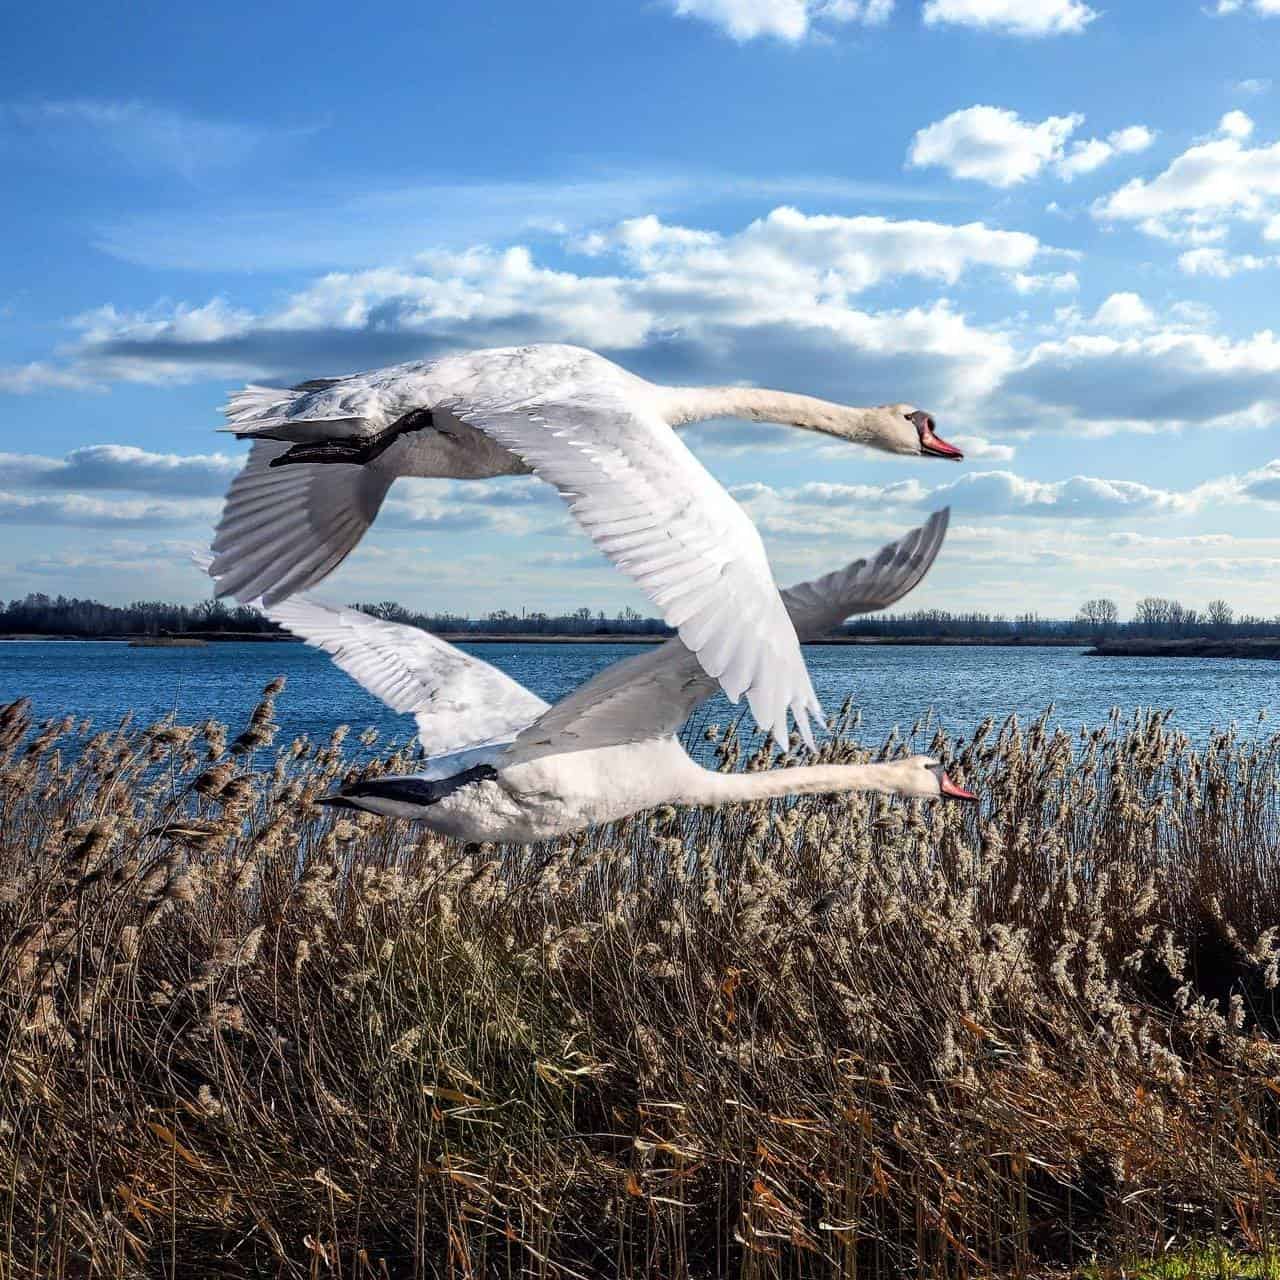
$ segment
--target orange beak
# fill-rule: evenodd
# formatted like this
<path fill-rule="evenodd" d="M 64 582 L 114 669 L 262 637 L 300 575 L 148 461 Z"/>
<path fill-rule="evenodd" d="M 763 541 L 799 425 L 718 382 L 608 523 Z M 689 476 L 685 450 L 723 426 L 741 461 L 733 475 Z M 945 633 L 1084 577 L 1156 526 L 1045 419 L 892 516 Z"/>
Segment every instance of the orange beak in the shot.
<path fill-rule="evenodd" d="M 963 460 L 963 452 L 954 446 L 946 442 L 931 431 L 925 430 L 921 435 L 921 448 L 923 453 L 956 461 Z"/>
<path fill-rule="evenodd" d="M 951 780 L 945 771 L 940 765 L 936 771 L 939 782 L 941 797 L 948 799 L 970 802 L 978 802 L 979 796 L 960 787 Z"/>

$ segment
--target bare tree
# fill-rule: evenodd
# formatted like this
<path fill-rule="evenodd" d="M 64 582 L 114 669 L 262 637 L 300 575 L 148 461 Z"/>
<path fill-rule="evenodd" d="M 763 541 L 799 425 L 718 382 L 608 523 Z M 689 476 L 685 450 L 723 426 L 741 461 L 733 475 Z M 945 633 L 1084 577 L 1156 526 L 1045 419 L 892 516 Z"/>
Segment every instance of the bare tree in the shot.
<path fill-rule="evenodd" d="M 1118 608 L 1115 602 L 1106 598 L 1095 598 L 1085 602 L 1081 607 L 1076 621 L 1090 628 L 1097 633 L 1104 633 L 1117 625 L 1119 616 Z"/>
<path fill-rule="evenodd" d="M 1134 622 L 1145 630 L 1150 636 L 1161 630 L 1167 630 L 1171 621 L 1174 602 L 1164 598 L 1148 596 L 1140 599 L 1135 607 Z"/>
<path fill-rule="evenodd" d="M 1206 618 L 1210 625 L 1216 629 L 1222 630 L 1231 626 L 1234 620 L 1234 609 L 1229 603 L 1219 597 L 1209 603 L 1206 610 Z"/>

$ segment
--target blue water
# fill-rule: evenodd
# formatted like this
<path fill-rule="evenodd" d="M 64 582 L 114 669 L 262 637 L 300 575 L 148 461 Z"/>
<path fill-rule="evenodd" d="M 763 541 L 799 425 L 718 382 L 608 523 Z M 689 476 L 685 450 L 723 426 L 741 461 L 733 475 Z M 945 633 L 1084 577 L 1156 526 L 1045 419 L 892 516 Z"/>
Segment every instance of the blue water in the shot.
<path fill-rule="evenodd" d="M 1102 723 L 1112 707 L 1175 709 L 1174 724 L 1198 739 L 1234 721 L 1251 733 L 1260 711 L 1273 711 L 1280 701 L 1280 662 L 1226 659 L 1085 658 L 1079 649 L 956 648 L 815 646 L 804 650 L 815 686 L 829 715 L 851 694 L 863 713 L 862 739 L 874 744 L 896 724 L 905 732 L 928 707 L 951 733 L 967 734 L 984 716 L 1034 715 L 1055 703 L 1054 722 L 1070 728 Z M 240 730 L 267 680 L 282 674 L 289 682 L 276 707 L 283 742 L 298 733 L 326 737 L 338 724 L 379 729 L 383 739 L 405 740 L 413 734 L 413 719 L 390 712 L 336 668 L 324 654 L 299 644 L 212 644 L 202 648 L 133 648 L 115 642 L 0 642 L 0 704 L 30 695 L 41 718 L 72 714 L 90 718 L 98 729 L 112 726 L 129 710 L 143 723 L 174 710 L 184 723 L 214 718 Z M 553 702 L 603 667 L 639 651 L 628 645 L 485 644 L 467 647 Z M 713 717 L 727 723 L 734 713 L 725 702 Z"/>

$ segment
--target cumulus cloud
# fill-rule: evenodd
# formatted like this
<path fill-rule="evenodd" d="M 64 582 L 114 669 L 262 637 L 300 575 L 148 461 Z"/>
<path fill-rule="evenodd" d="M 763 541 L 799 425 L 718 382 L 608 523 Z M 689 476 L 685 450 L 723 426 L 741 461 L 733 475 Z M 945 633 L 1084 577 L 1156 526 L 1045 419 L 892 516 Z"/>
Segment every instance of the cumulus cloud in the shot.
<path fill-rule="evenodd" d="M 996 461 L 1009 461 L 1014 458 L 1016 450 L 1013 445 L 991 441 L 984 437 L 971 435 L 957 435 L 950 438 L 950 442 L 960 448 L 968 459 Z"/>
<path fill-rule="evenodd" d="M 641 374 L 672 382 L 735 380 L 748 368 L 756 381 L 797 385 L 832 398 L 907 399 L 927 403 L 986 394 L 1015 360 L 1008 333 L 975 327 L 945 299 L 890 311 L 857 305 L 859 294 L 894 280 L 911 278 L 950 286 L 972 272 L 1025 273 L 1046 250 L 1034 236 L 973 223 L 809 215 L 785 207 L 728 234 L 638 217 L 571 244 L 589 269 L 547 268 L 527 246 L 424 254 L 411 265 L 321 276 L 267 313 L 252 314 L 222 301 L 128 313 L 107 307 L 81 317 L 74 367 L 82 377 L 158 382 L 212 376 L 284 379 L 421 358 L 452 348 L 545 340 L 574 341 L 617 354 Z"/>
<path fill-rule="evenodd" d="M 761 37 L 771 37 L 794 43 L 805 39 L 819 23 L 843 24 L 854 23 L 875 26 L 885 23 L 894 11 L 894 0 L 674 0 L 674 10 L 679 15 L 703 20 L 721 29 L 735 40 L 746 41 Z"/>
<path fill-rule="evenodd" d="M 1201 275 L 1221 279 L 1228 279 L 1243 272 L 1250 272 L 1280 265 L 1280 256 L 1261 256 L 1250 254 L 1231 254 L 1216 246 L 1203 246 L 1183 253 L 1177 258 L 1180 269 L 1188 275 Z"/>
<path fill-rule="evenodd" d="M 1040 274 L 1015 273 L 1011 280 L 1018 294 L 1028 295 L 1043 292 L 1062 294 L 1076 292 L 1080 286 L 1078 276 L 1073 272 Z"/>
<path fill-rule="evenodd" d="M 116 490 L 170 495 L 213 496 L 223 493 L 243 460 L 223 454 L 199 455 L 158 454 L 131 446 L 107 444 L 80 447 L 61 459 L 26 454 L 0 453 L 0 485 L 7 488 L 16 486 L 70 490 Z"/>
<path fill-rule="evenodd" d="M 1029 478 L 1007 469 L 970 472 L 948 482 L 930 485 L 917 478 L 882 485 L 812 482 L 784 489 L 759 482 L 735 487 L 733 493 L 768 530 L 779 535 L 812 533 L 817 513 L 832 512 L 837 519 L 871 510 L 933 510 L 949 505 L 956 516 L 1088 521 L 1192 515 L 1208 507 L 1255 502 L 1280 503 L 1280 462 L 1279 458 L 1245 474 L 1227 474 L 1183 490 L 1164 488 L 1137 481 L 1079 475 L 1052 482 Z M 1107 538 L 1117 545 L 1129 547 L 1170 541 L 1170 537 L 1113 531 Z M 1229 534 L 1178 535 L 1182 545 L 1217 546 L 1232 540 Z M 999 524 L 981 532 L 984 539 L 1002 536 Z"/>
<path fill-rule="evenodd" d="M 1055 170 L 1064 181 L 1072 181 L 1075 177 L 1094 172 L 1117 155 L 1136 154 L 1148 149 L 1155 141 L 1155 132 L 1143 125 L 1134 125 L 1112 132 L 1105 140 L 1096 138 L 1074 142 L 1071 148 L 1055 164 Z"/>
<path fill-rule="evenodd" d="M 957 111 L 917 132 L 908 151 L 908 163 L 914 167 L 941 166 L 954 176 L 1006 188 L 1025 182 L 1050 167 L 1066 182 L 1096 170 L 1116 156 L 1141 152 L 1152 144 L 1156 135 L 1144 125 L 1133 125 L 1113 132 L 1106 138 L 1079 139 L 1066 146 L 1086 117 L 1078 113 L 1049 117 L 1039 122 L 1023 120 L 1016 111 L 987 105 L 978 105 Z"/>
<path fill-rule="evenodd" d="M 940 166 L 956 177 L 970 179 L 1006 189 L 1038 175 L 1048 164 L 1061 157 L 1066 141 L 1085 118 L 1081 115 L 1052 116 L 1040 122 L 1026 122 L 1014 111 L 981 104 L 957 111 L 915 133 L 907 159 L 913 167 Z"/>
<path fill-rule="evenodd" d="M 147 527 L 209 523 L 215 518 L 221 504 L 217 501 L 195 500 L 183 501 L 160 499 L 105 499 L 79 494 L 53 495 L 46 496 L 0 491 L 0 522 L 10 524 L 64 525 L 83 527 Z"/>
<path fill-rule="evenodd" d="M 816 482 L 779 490 L 766 485 L 745 486 L 733 492 L 754 514 L 759 507 L 764 527 L 775 533 L 800 532 L 807 522 L 800 520 L 792 527 L 781 518 L 788 509 L 830 508 L 840 512 L 874 507 L 932 510 L 949 505 L 956 515 L 1090 520 L 1193 512 L 1202 500 L 1200 493 L 1165 490 L 1134 481 L 1078 476 L 1054 482 L 1030 479 L 1007 470 L 970 472 L 951 482 L 931 486 L 914 479 L 881 486 Z"/>
<path fill-rule="evenodd" d="M 1252 147 L 1247 144 L 1255 126 L 1244 112 L 1232 111 L 1221 119 L 1217 136 L 1196 143 L 1174 159 L 1164 171 L 1152 179 L 1134 179 L 1093 204 L 1094 215 L 1103 221 L 1132 223 L 1152 236 L 1195 244 L 1209 243 L 1223 239 L 1232 220 L 1263 224 L 1280 213 L 1280 142 Z"/>
<path fill-rule="evenodd" d="M 1137 293 L 1129 292 L 1118 292 L 1111 295 L 1099 306 L 1092 319 L 1092 325 L 1098 328 L 1113 330 L 1145 329 L 1155 325 L 1156 315 Z"/>
<path fill-rule="evenodd" d="M 922 16 L 926 25 L 952 24 L 1023 37 L 1041 37 L 1065 34 L 1078 34 L 1099 16 L 1098 12 L 1080 0 L 926 0 Z M 1275 3 L 1277 0 L 1258 0 L 1259 3 Z"/>
<path fill-rule="evenodd" d="M 1058 421 L 1096 431 L 1204 425 L 1259 426 L 1269 423 L 1280 410 L 1280 338 L 1266 330 L 1240 340 L 1161 325 L 1139 333 L 1076 333 L 1037 344 L 1002 385 L 1001 398 L 1008 418 L 1016 416 L 1018 403 L 1030 422 Z"/>
<path fill-rule="evenodd" d="M 1217 0 L 1217 6 L 1214 12 L 1215 16 L 1227 16 L 1233 14 L 1247 12 L 1260 16 L 1280 16 L 1280 0 Z"/>

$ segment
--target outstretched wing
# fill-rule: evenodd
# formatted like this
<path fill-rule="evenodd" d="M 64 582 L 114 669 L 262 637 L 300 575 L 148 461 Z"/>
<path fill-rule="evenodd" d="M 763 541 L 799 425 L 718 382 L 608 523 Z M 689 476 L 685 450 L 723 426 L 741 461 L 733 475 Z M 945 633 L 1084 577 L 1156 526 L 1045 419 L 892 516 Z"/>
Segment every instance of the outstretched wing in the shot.
<path fill-rule="evenodd" d="M 884 610 L 904 597 L 923 580 L 942 546 L 949 523 L 949 508 L 944 508 L 895 543 L 888 544 L 868 560 L 859 560 L 823 577 L 787 588 L 781 595 L 801 640 L 811 640 L 825 635 L 850 616 Z"/>
<path fill-rule="evenodd" d="M 670 640 L 656 648 L 613 665 L 575 690 L 522 732 L 504 757 L 504 763 L 512 764 L 548 755 L 646 740 L 674 735 L 697 706 L 714 694 L 716 686 L 681 641 Z M 783 591 L 782 598 L 801 639 L 817 639 L 851 615 L 882 610 L 902 598 L 923 579 L 941 547 L 950 515 L 946 508 L 896 542 L 883 547 L 873 558 L 857 560 L 838 571 Z"/>
<path fill-rule="evenodd" d="M 548 709 L 548 704 L 499 670 L 419 628 L 380 620 L 358 610 L 331 606 L 300 595 L 264 609 L 268 616 L 310 644 L 329 653 L 337 665 L 393 710 L 415 715 L 420 742 L 429 755 L 443 755 L 473 747 L 508 742 Z"/>
<path fill-rule="evenodd" d="M 217 579 L 217 594 L 247 601 L 261 596 L 268 605 L 327 576 L 347 557 L 373 521 L 394 477 L 381 468 L 312 464 L 273 468 L 270 463 L 289 449 L 289 444 L 262 438 L 254 441 L 247 463 L 231 484 L 213 540 L 214 558 L 208 572 Z"/>
<path fill-rule="evenodd" d="M 385 427 L 413 406 L 451 415 L 484 433 L 556 487 L 583 528 L 609 558 L 636 581 L 734 702 L 745 694 L 757 723 L 785 742 L 789 711 L 806 740 L 812 740 L 808 716 L 821 714 L 794 632 L 775 585 L 762 542 L 750 519 L 678 438 L 651 401 L 648 385 L 583 349 L 553 346 L 486 353 L 304 385 L 291 391 L 251 386 L 232 398 L 227 410 L 233 432 L 260 439 L 245 474 L 234 484 L 215 539 L 220 593 L 274 604 L 322 579 L 353 547 L 378 509 L 391 477 L 376 464 L 361 468 L 335 464 L 299 464 L 269 470 L 266 439 L 291 442 L 357 436 Z"/>
<path fill-rule="evenodd" d="M 757 723 L 785 743 L 789 710 L 803 738 L 811 742 L 809 715 L 821 716 L 793 626 L 778 593 L 761 539 L 746 512 L 705 469 L 658 413 L 624 383 L 568 386 L 558 397 L 505 406 L 453 405 L 450 411 L 503 445 L 561 493 L 579 524 L 598 547 L 643 589 L 704 669 L 735 703 L 744 693 Z"/>

